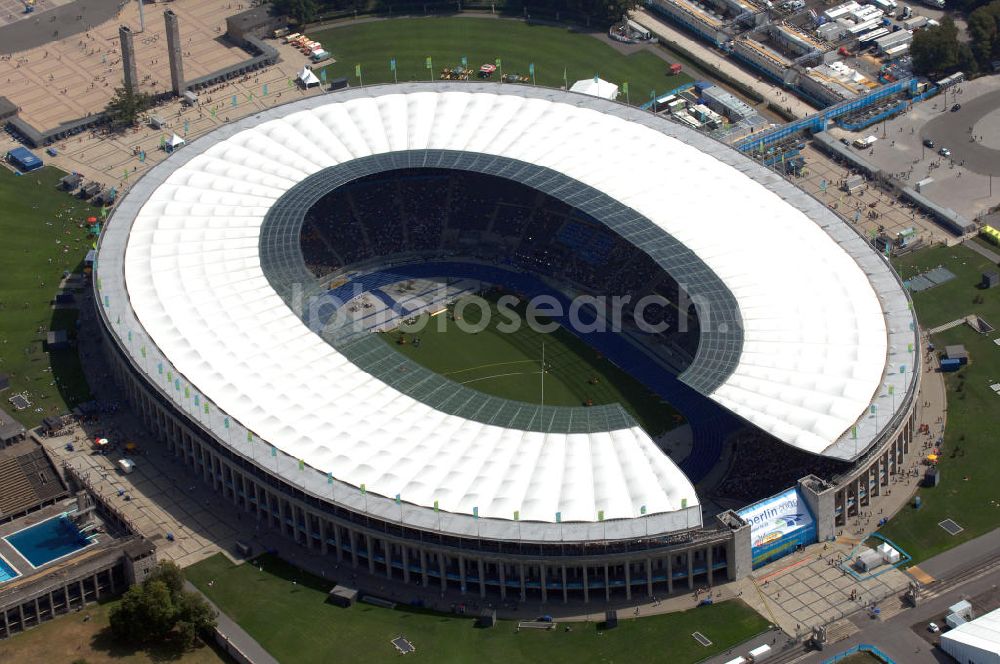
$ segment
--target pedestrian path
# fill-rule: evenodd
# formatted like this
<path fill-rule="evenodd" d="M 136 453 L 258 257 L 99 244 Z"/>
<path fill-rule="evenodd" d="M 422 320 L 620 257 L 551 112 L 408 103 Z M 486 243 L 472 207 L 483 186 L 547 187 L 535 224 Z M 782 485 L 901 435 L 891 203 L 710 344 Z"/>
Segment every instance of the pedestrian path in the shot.
<path fill-rule="evenodd" d="M 252 664 L 279 664 L 277 660 L 272 656 L 252 637 L 234 621 L 221 611 L 197 588 L 190 581 L 185 581 L 185 590 L 198 593 L 207 602 L 217 615 L 217 632 L 222 638 L 225 644 L 229 645 L 241 654 Z"/>

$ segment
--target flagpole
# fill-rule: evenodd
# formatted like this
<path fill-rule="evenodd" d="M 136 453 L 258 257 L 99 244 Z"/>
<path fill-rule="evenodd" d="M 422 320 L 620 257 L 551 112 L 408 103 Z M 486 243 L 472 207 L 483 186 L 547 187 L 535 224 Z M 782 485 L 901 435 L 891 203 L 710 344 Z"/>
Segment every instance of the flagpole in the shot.
<path fill-rule="evenodd" d="M 544 384 L 545 362 L 545 345 L 543 340 L 542 344 L 541 359 L 542 368 L 541 366 L 541 407 L 544 408 Z"/>

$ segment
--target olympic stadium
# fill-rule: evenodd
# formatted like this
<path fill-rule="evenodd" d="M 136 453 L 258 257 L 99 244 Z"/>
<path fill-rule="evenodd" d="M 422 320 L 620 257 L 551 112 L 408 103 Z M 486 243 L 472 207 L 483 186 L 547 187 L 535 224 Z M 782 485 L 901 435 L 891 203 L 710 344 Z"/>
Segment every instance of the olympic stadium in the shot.
<path fill-rule="evenodd" d="M 888 484 L 912 438 L 920 351 L 912 306 L 895 272 L 858 233 L 819 202 L 760 164 L 695 131 L 626 105 L 558 90 L 480 83 L 412 83 L 345 90 L 281 106 L 217 129 L 173 154 L 136 183 L 118 206 L 101 237 L 94 279 L 111 364 L 133 407 L 170 451 L 228 500 L 306 548 L 387 578 L 489 595 L 589 600 L 690 588 L 740 576 L 802 544 L 830 537 Z M 447 312 L 461 294 L 489 291 L 545 298 L 567 311 L 578 298 L 659 296 L 654 332 L 628 317 L 617 331 L 572 331 L 580 341 L 680 412 L 691 432 L 691 449 L 683 458 L 669 454 L 622 403 L 558 405 L 497 396 L 437 373 L 384 342 L 384 332 L 420 314 Z M 721 504 L 698 493 L 708 478 L 744 461 L 723 453 L 735 432 L 765 440 L 768 462 L 804 471 L 775 496 L 742 493 L 742 504 Z M 581 315 L 592 323 L 605 313 L 589 305 Z"/>

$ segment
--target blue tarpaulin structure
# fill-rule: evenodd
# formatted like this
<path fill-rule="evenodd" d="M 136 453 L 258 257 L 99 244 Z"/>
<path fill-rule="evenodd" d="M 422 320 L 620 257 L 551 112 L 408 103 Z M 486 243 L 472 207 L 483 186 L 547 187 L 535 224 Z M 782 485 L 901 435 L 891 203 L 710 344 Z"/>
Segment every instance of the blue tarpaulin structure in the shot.
<path fill-rule="evenodd" d="M 7 153 L 7 160 L 21 172 L 28 172 L 39 169 L 43 166 L 43 161 L 29 150 L 23 147 L 19 147 L 11 150 Z"/>

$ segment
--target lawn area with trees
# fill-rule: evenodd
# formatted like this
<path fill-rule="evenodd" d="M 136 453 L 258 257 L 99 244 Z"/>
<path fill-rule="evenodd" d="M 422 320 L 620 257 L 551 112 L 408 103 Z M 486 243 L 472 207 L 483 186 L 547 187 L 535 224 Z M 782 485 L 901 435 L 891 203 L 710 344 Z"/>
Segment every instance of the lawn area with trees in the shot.
<path fill-rule="evenodd" d="M 999 330 L 982 335 L 964 324 L 932 336 L 937 354 L 948 344 L 964 344 L 970 355 L 970 363 L 957 372 L 946 374 L 947 400 L 947 421 L 939 463 L 942 478 L 939 487 L 919 489 L 922 508 L 914 509 L 912 501 L 879 532 L 897 543 L 919 561 L 994 529 L 1000 521 L 1000 507 L 995 482 L 1000 470 L 1000 457 L 995 450 L 996 433 L 1000 428 L 1000 397 L 988 387 L 1000 380 L 1000 347 L 993 340 L 1000 337 L 1000 289 L 981 290 L 977 287 L 983 272 L 997 267 L 965 246 L 953 247 L 935 247 L 919 251 L 894 262 L 904 280 L 938 266 L 944 266 L 956 275 L 955 279 L 925 291 L 914 293 L 913 300 L 919 322 L 924 330 L 976 313 Z M 937 524 L 947 518 L 955 520 L 965 530 L 952 536 Z M 927 422 L 937 436 L 937 423 Z"/>
<path fill-rule="evenodd" d="M 91 398 L 76 348 L 51 351 L 44 344 L 49 330 L 66 330 L 71 340 L 75 339 L 76 309 L 53 309 L 52 303 L 64 271 L 80 270 L 86 252 L 91 248 L 94 238 L 88 235 L 85 225 L 86 217 L 97 214 L 97 208 L 56 189 L 58 182 L 65 174 L 57 169 L 46 167 L 19 177 L 5 168 L 0 168 L 0 249 L 0 262 L 5 268 L 0 279 L 0 373 L 10 374 L 11 389 L 4 393 L 4 407 L 10 394 L 27 392 L 33 404 L 30 408 L 12 414 L 26 426 L 37 426 L 45 416 L 65 413 L 78 403 Z"/>
<path fill-rule="evenodd" d="M 692 663 L 725 651 L 768 628 L 768 622 L 739 599 L 680 612 L 633 619 L 622 619 L 616 629 L 604 630 L 595 622 L 560 623 L 557 630 L 515 630 L 516 622 L 501 620 L 494 628 L 476 629 L 475 616 L 437 613 L 406 606 L 394 610 L 361 603 L 346 609 L 327 603 L 327 594 L 336 581 L 313 576 L 269 554 L 238 566 L 219 554 L 185 569 L 186 576 L 279 661 L 306 664 L 334 661 L 348 663 L 383 662 L 399 656 L 389 641 L 402 635 L 417 647 L 405 660 L 450 663 L 504 664 L 519 663 L 639 662 Z M 703 647 L 690 635 L 698 630 L 714 643 Z M 594 612 L 603 614 L 603 608 L 595 605 Z"/>

